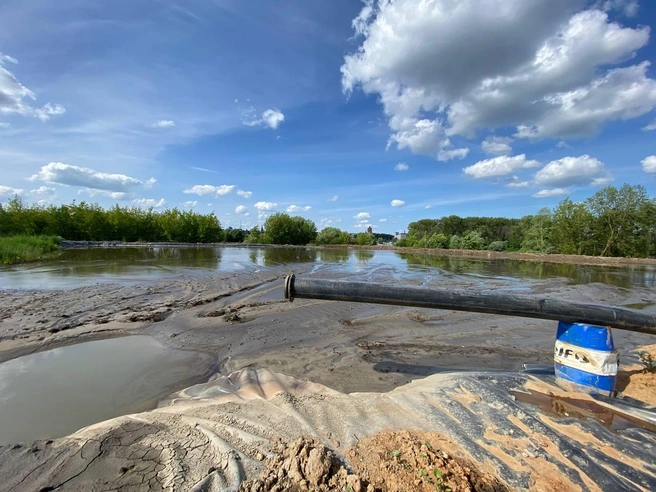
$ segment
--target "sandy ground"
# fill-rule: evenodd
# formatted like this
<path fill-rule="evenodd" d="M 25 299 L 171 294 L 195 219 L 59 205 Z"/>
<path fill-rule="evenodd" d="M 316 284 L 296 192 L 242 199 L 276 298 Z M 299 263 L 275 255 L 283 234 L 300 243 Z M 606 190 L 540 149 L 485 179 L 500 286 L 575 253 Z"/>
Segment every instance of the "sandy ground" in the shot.
<path fill-rule="evenodd" d="M 274 453 L 269 441 L 282 437 L 284 446 L 292 446 L 297 438 L 305 438 L 309 416 L 295 404 L 275 403 L 295 424 L 277 429 L 267 414 L 271 398 L 282 398 L 313 381 L 320 388 L 311 411 L 314 432 L 310 432 L 346 461 L 349 447 L 357 446 L 357 438 L 372 436 L 389 428 L 439 432 L 466 449 L 472 442 L 444 427 L 444 420 L 428 425 L 418 415 L 397 417 L 385 395 L 394 395 L 395 388 L 409 395 L 416 379 L 447 377 L 450 370 L 516 371 L 524 364 L 551 364 L 556 322 L 461 312 L 308 300 L 284 301 L 282 279 L 287 273 L 324 278 L 344 278 L 342 274 L 304 264 L 252 272 L 176 278 L 137 285 L 98 285 L 63 291 L 0 292 L 0 363 L 25 354 L 89 340 L 133 334 L 147 334 L 172 347 L 214 355 L 220 374 L 260 374 L 247 371 L 265 369 L 294 378 L 266 391 L 248 389 L 262 400 L 261 405 L 249 409 L 253 420 L 267 428 L 267 445 L 249 447 L 250 465 L 240 468 L 231 461 L 231 448 L 224 442 L 256 442 L 258 433 L 245 424 L 227 432 L 231 439 L 218 430 L 202 431 L 220 420 L 228 423 L 235 408 L 222 399 L 220 410 L 203 411 L 183 403 L 152 412 L 87 429 L 69 438 L 0 449 L 0 474 L 15 474 L 15 467 L 33 471 L 11 486 L 13 490 L 45 490 L 60 472 L 72 474 L 57 490 L 143 490 L 145 482 L 166 490 L 226 490 L 243 476 L 253 480 L 267 469 L 262 463 L 264 457 L 290 458 L 282 452 Z M 636 306 L 656 311 L 655 289 L 626 289 L 599 284 L 569 285 L 565 279 L 527 280 L 528 293 L 599 303 Z M 632 397 L 656 404 L 655 375 L 642 374 L 637 352 L 655 341 L 652 336 L 615 330 L 614 338 L 621 355 L 623 372 L 617 387 Z M 549 461 L 543 473 L 563 481 L 563 488 L 539 488 L 531 480 L 532 468 L 512 453 L 514 461 L 500 456 L 495 469 L 482 472 L 486 480 L 505 466 L 510 470 L 500 478 L 513 489 L 554 490 L 596 490 L 578 467 L 571 476 L 558 475 L 558 460 L 572 464 L 565 457 Z M 516 280 L 463 278 L 452 279 L 451 288 L 502 290 L 517 288 Z M 399 277 L 382 268 L 362 275 L 357 280 L 390 281 L 441 288 L 445 285 L 426 277 Z M 503 442 L 505 431 L 491 427 L 480 439 L 480 448 L 494 454 L 495 445 L 507 450 L 532 445 Z M 459 404 L 477 405 L 482 399 L 460 385 Z M 372 463 L 356 474 L 364 490 L 371 481 L 366 474 L 380 465 Z M 208 402 L 208 395 L 196 396 L 192 393 L 182 393 L 177 399 Z M 459 482 L 451 482 L 455 491 L 473 474 L 458 469 Z M 90 486 L 95 474 L 110 473 L 103 486 Z M 112 469 L 101 473 L 89 465 L 96 459 Z M 462 463 L 480 462 L 484 455 L 470 455 Z M 341 414 L 345 402 L 354 407 L 348 418 Z M 337 399 L 322 411 L 325 394 Z M 155 458 L 140 470 L 145 455 L 151 452 Z M 136 476 L 116 488 L 106 484 Z M 530 436 L 543 431 L 518 426 Z M 642 480 L 653 484 L 653 469 Z M 382 415 L 371 421 L 370 408 Z M 437 477 L 416 477 L 422 484 Z M 443 391 L 438 398 L 456 401 Z M 113 441 L 121 444 L 108 452 Z M 437 400 L 431 404 L 445 411 Z M 379 406 L 368 408 L 374 399 Z M 363 392 L 379 396 L 358 396 Z M 328 426 L 317 433 L 316 426 Z"/>

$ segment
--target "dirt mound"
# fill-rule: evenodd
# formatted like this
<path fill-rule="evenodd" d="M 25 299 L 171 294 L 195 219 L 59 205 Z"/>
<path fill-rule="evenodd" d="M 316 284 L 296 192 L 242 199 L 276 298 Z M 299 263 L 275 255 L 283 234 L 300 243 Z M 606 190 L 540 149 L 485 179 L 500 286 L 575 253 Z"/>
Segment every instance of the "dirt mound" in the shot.
<path fill-rule="evenodd" d="M 413 490 L 419 492 L 471 492 L 476 491 L 495 492 L 509 490 L 497 478 L 478 470 L 462 458 L 454 456 L 454 445 L 438 434 L 415 431 L 388 431 L 360 440 L 357 445 L 348 449 L 346 453 L 347 464 L 343 463 L 329 450 L 321 444 L 309 439 L 300 439 L 288 446 L 278 444 L 273 450 L 274 456 L 267 461 L 267 466 L 259 478 L 243 483 L 240 490 L 252 492 L 277 491 L 324 491 L 385 492 Z"/>

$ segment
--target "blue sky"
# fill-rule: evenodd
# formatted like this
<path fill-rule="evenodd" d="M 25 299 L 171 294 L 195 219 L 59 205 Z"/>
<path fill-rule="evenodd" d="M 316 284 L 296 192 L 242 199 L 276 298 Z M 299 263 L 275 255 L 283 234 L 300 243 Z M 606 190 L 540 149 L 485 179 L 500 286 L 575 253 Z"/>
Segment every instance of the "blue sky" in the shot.
<path fill-rule="evenodd" d="M 315 0 L 115 0 L 24 0 L 0 5 L 0 202 L 17 193 L 30 203 L 68 203 L 73 199 L 132 206 L 191 207 L 202 213 L 214 211 L 224 226 L 253 227 L 275 211 L 288 211 L 313 219 L 320 228 L 330 225 L 355 232 L 371 225 L 379 232 L 403 231 L 412 220 L 453 214 L 519 217 L 556 204 L 566 196 L 582 201 L 604 185 L 643 184 L 656 197 L 656 49 L 653 37 L 656 4 L 631 0 L 399 0 L 395 1 Z"/>

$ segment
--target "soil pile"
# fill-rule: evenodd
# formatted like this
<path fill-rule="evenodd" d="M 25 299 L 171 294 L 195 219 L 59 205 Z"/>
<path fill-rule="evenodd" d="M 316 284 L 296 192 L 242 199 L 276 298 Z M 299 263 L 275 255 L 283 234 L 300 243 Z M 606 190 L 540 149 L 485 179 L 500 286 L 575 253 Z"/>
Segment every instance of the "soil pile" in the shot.
<path fill-rule="evenodd" d="M 497 492 L 509 490 L 499 479 L 487 473 L 482 472 L 465 460 L 454 455 L 458 447 L 439 434 L 416 431 L 401 430 L 383 432 L 360 440 L 357 445 L 348 449 L 345 454 L 348 464 L 344 464 L 327 448 L 313 439 L 301 438 L 288 446 L 279 443 L 272 449 L 274 456 L 268 460 L 266 468 L 258 478 L 241 484 L 240 490 L 245 492 L 284 491 L 322 491 L 387 492 L 411 490 L 419 492 L 451 491 L 456 492 Z"/>

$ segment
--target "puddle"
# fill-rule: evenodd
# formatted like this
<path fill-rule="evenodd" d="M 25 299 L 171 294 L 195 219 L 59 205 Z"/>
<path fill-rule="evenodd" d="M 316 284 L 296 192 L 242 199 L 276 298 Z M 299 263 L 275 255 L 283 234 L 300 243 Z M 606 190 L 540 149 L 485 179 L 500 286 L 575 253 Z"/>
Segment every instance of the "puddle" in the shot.
<path fill-rule="evenodd" d="M 537 405 L 543 413 L 553 418 L 569 418 L 586 419 L 591 418 L 599 422 L 610 430 L 617 431 L 639 427 L 656 433 L 656 426 L 645 421 L 614 410 L 591 401 L 572 398 L 563 398 L 532 392 L 523 392 L 511 391 L 510 393 L 522 402 Z"/>
<path fill-rule="evenodd" d="M 153 409 L 159 401 L 175 391 L 207 379 L 214 369 L 213 358 L 202 354 L 168 349 L 149 336 L 131 336 L 115 339 L 89 342 L 55 349 L 22 357 L 0 364 L 0 444 L 62 437 L 88 425 L 118 416 Z"/>

